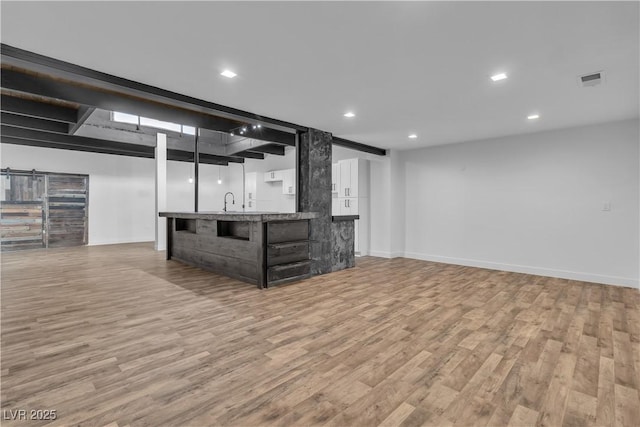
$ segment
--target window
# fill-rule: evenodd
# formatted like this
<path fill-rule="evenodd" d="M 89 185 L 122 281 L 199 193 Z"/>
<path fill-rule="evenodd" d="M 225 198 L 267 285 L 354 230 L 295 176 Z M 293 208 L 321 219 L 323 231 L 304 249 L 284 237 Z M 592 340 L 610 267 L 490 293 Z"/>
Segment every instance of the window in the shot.
<path fill-rule="evenodd" d="M 140 117 L 140 125 L 158 128 L 176 132 L 181 133 L 181 125 L 175 123 L 163 121 L 158 120 L 145 117 Z"/>
<path fill-rule="evenodd" d="M 176 132 L 189 135 L 195 135 L 195 127 L 183 125 L 166 121 L 162 121 L 150 118 L 120 112 L 112 111 L 112 120 L 116 122 L 152 127 Z"/>
<path fill-rule="evenodd" d="M 138 125 L 139 123 L 139 116 L 120 112 L 113 111 L 115 112 L 112 112 L 112 120 L 117 122 L 133 124 Z"/>

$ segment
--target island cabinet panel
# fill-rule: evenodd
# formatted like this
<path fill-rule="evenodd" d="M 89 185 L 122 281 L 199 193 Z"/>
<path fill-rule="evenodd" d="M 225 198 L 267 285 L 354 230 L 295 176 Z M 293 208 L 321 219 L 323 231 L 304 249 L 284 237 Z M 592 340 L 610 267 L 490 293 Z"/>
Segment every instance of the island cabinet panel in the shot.
<path fill-rule="evenodd" d="M 296 241 L 309 239 L 309 221 L 303 221 L 272 222 L 268 224 L 268 244 L 276 243 Z"/>
<path fill-rule="evenodd" d="M 310 260 L 303 261 L 274 266 L 269 268 L 267 279 L 269 284 L 271 285 L 298 280 L 309 277 L 310 273 Z"/>
<path fill-rule="evenodd" d="M 305 260 L 309 259 L 309 241 L 297 241 L 287 243 L 269 244 L 268 249 L 267 265 L 270 266 Z"/>
<path fill-rule="evenodd" d="M 171 253 L 172 258 L 206 269 L 211 270 L 252 283 L 257 284 L 262 280 L 261 267 L 256 261 L 262 256 L 261 244 L 257 241 L 250 241 L 229 236 L 217 236 L 217 221 L 187 220 L 188 221 L 197 221 L 197 225 L 183 230 L 173 230 L 171 240 L 172 244 Z M 176 218 L 176 225 L 181 221 Z"/>
<path fill-rule="evenodd" d="M 273 222 L 267 223 L 267 276 L 267 285 L 299 280 L 310 276 L 309 220 L 302 220 L 300 221 Z"/>
<path fill-rule="evenodd" d="M 167 259 L 174 259 L 195 266 L 255 284 L 260 288 L 310 277 L 309 220 L 318 216 L 314 213 L 268 213 L 246 212 L 241 213 L 205 212 L 201 213 L 189 212 L 167 213 L 161 212 L 160 216 L 167 217 Z"/>

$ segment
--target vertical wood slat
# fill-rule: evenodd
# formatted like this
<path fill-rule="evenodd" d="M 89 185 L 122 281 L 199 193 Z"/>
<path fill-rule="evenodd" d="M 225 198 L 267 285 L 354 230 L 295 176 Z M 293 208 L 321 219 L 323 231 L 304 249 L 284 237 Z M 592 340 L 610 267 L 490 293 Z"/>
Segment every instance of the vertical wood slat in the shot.
<path fill-rule="evenodd" d="M 6 175 L 4 172 L 1 177 L 3 193 L 0 205 L 0 241 L 3 251 L 8 251 L 40 248 L 44 247 L 43 218 L 43 202 L 45 198 L 45 177 L 41 174 L 31 174 L 23 173 Z"/>
<path fill-rule="evenodd" d="M 88 177 L 79 175 L 52 175 L 48 175 L 47 186 L 47 216 L 48 220 L 47 227 L 47 239 L 48 247 L 62 247 L 82 245 L 87 244 Z"/>
<path fill-rule="evenodd" d="M 81 175 L 42 173 L 19 171 L 7 173 L 2 171 L 2 202 L 0 206 L 0 224 L 2 251 L 39 248 L 82 245 L 87 244 L 88 228 L 88 176 Z"/>

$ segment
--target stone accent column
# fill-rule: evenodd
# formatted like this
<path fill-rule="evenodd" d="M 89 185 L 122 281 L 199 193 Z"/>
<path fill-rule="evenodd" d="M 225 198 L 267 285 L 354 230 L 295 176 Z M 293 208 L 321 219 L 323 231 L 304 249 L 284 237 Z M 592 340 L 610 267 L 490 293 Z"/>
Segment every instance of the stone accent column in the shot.
<path fill-rule="evenodd" d="M 297 151 L 298 161 L 298 179 L 299 205 L 297 209 L 301 212 L 316 212 L 321 216 L 310 221 L 310 233 L 311 273 L 315 275 L 328 273 L 332 271 L 332 234 L 331 215 L 332 211 L 331 186 L 332 158 L 332 134 L 314 129 L 309 129 L 307 133 L 302 133 Z"/>

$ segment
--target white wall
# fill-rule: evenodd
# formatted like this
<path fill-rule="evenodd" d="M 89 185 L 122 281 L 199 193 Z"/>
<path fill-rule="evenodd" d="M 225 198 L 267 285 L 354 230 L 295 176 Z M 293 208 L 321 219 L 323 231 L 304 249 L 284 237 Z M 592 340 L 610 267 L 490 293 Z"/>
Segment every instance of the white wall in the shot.
<path fill-rule="evenodd" d="M 257 182 L 256 196 L 258 200 L 263 201 L 267 200 L 269 203 L 259 202 L 263 205 L 258 204 L 258 210 L 264 210 L 282 212 L 295 212 L 297 208 L 296 205 L 296 195 L 283 195 L 283 183 L 279 181 L 267 183 L 264 182 L 264 173 L 273 170 L 296 169 L 296 151 L 294 147 L 286 147 L 285 156 L 271 155 L 266 154 L 264 160 L 254 159 L 245 159 L 245 169 L 247 173 L 252 172 L 257 172 Z"/>
<path fill-rule="evenodd" d="M 147 241 L 154 241 L 155 205 L 155 160 L 140 158 L 5 144 L 0 145 L 1 168 L 24 169 L 29 170 L 34 169 L 53 172 L 89 174 L 89 245 L 95 245 Z M 224 195 L 228 190 L 234 193 L 236 204 L 232 205 L 230 196 L 228 210 L 242 210 L 242 165 L 230 162 L 229 166 L 199 165 L 199 211 L 218 211 L 224 208 Z M 189 182 L 189 178 L 194 176 L 193 163 L 169 161 L 167 165 L 167 211 L 192 211 L 194 207 L 194 184 Z M 246 159 L 245 172 L 295 168 L 295 149 L 289 149 L 285 156 L 266 155 L 265 160 Z M 278 197 L 283 202 L 275 205 L 277 211 L 295 211 L 295 197 L 282 195 L 282 185 L 267 185 L 266 189 L 272 193 L 267 197 Z M 219 175 L 223 184 L 217 184 Z"/>
<path fill-rule="evenodd" d="M 29 170 L 33 169 L 52 172 L 89 174 L 89 226 L 88 237 L 90 245 L 146 241 L 154 241 L 155 209 L 154 179 L 155 167 L 154 160 L 121 156 L 13 145 L 9 144 L 1 144 L 0 150 L 2 168 L 23 169 Z"/>
<path fill-rule="evenodd" d="M 332 162 L 335 163 L 341 160 L 356 158 L 365 159 L 369 161 L 370 169 L 370 195 L 369 200 L 370 224 L 370 248 L 369 253 L 374 256 L 391 257 L 391 238 L 392 214 L 395 219 L 396 213 L 389 202 L 391 195 L 390 156 L 380 156 L 349 149 L 334 145 L 332 146 Z"/>
<path fill-rule="evenodd" d="M 405 176 L 406 236 L 405 256 L 414 258 L 629 286 L 638 286 L 639 258 L 639 133 L 637 119 L 619 122 L 406 151 L 401 154 Z M 602 211 L 604 202 L 611 202 L 611 211 Z"/>

